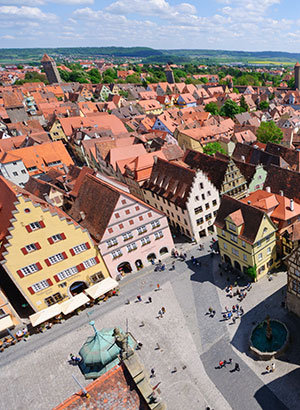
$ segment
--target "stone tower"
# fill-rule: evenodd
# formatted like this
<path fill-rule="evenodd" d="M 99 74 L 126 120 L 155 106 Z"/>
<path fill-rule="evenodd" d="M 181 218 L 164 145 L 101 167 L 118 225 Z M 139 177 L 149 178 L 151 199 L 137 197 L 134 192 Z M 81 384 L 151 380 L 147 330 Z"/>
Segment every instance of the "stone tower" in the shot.
<path fill-rule="evenodd" d="M 299 62 L 297 62 L 294 68 L 294 73 L 295 85 L 295 89 L 296 89 L 300 90 L 300 66 Z"/>
<path fill-rule="evenodd" d="M 169 84 L 173 84 L 175 83 L 174 76 L 173 72 L 170 66 L 169 67 L 168 63 L 165 69 L 165 73 L 166 75 L 167 81 Z"/>
<path fill-rule="evenodd" d="M 45 53 L 41 61 L 41 62 L 46 74 L 48 80 L 50 84 L 54 83 L 58 83 L 62 82 L 60 75 L 56 66 L 56 64 L 54 60 L 46 54 Z"/>

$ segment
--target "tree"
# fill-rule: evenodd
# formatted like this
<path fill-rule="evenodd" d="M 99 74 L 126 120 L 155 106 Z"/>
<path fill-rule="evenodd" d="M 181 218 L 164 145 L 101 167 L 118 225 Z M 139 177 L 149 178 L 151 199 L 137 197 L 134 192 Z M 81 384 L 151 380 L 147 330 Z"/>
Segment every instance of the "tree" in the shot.
<path fill-rule="evenodd" d="M 249 109 L 248 104 L 246 102 L 244 95 L 242 95 L 240 99 L 240 106 L 241 110 L 239 111 L 243 112 L 247 112 Z"/>
<path fill-rule="evenodd" d="M 219 114 L 219 110 L 218 106 L 215 102 L 211 102 L 207 104 L 206 104 L 205 108 L 204 108 L 206 112 L 210 112 L 213 115 L 217 115 Z"/>
<path fill-rule="evenodd" d="M 280 128 L 278 128 L 274 122 L 270 121 L 271 122 L 262 122 L 257 130 L 256 135 L 258 140 L 263 143 L 271 142 L 274 143 L 280 143 L 283 137 L 283 134 Z"/>
<path fill-rule="evenodd" d="M 259 104 L 260 111 L 261 110 L 265 110 L 269 108 L 269 104 L 268 101 L 264 100 L 266 101 L 261 101 Z"/>
<path fill-rule="evenodd" d="M 255 281 L 257 277 L 257 273 L 256 266 L 255 264 L 253 267 L 249 267 L 248 266 L 247 273 L 251 278 L 254 282 Z"/>
<path fill-rule="evenodd" d="M 219 152 L 223 154 L 226 154 L 225 150 L 221 147 L 220 143 L 216 142 L 211 142 L 213 143 L 209 143 L 203 147 L 203 152 L 208 155 L 213 155 L 217 152 Z"/>
<path fill-rule="evenodd" d="M 235 115 L 239 113 L 240 113 L 240 108 L 237 103 L 230 99 L 228 99 L 224 104 L 221 109 L 220 111 L 220 115 L 227 117 L 234 118 Z"/>

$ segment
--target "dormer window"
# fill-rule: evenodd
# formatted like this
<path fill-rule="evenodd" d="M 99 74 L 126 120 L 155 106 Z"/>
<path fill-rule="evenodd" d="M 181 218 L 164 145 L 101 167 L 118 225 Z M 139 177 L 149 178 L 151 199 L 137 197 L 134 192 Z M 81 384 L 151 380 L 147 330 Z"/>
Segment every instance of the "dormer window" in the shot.
<path fill-rule="evenodd" d="M 235 232 L 236 232 L 236 226 L 233 224 L 229 223 L 229 225 L 228 225 L 230 230 L 231 230 Z"/>

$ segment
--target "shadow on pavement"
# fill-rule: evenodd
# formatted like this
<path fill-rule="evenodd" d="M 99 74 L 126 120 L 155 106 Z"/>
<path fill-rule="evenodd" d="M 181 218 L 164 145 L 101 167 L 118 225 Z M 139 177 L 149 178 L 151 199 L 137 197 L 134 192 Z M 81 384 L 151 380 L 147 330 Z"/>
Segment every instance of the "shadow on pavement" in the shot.
<path fill-rule="evenodd" d="M 282 303 L 284 301 L 286 285 L 285 285 L 249 311 L 244 313 L 244 315 L 239 319 L 240 321 L 238 328 L 231 342 L 233 346 L 237 348 L 240 351 L 245 353 L 254 360 L 259 360 L 250 352 L 249 345 L 249 338 L 253 327 L 265 319 L 268 314 L 273 319 L 277 319 L 285 323 L 290 333 L 290 343 L 286 352 L 278 358 L 279 361 L 292 363 L 300 365 L 300 335 L 299 331 L 300 325 L 300 318 L 286 309 Z"/>

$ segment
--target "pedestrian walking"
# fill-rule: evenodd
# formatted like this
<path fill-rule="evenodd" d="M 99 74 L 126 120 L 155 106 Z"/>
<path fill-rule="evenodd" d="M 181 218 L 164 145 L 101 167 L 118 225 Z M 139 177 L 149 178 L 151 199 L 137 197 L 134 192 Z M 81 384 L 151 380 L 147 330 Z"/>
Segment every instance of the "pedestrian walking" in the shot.
<path fill-rule="evenodd" d="M 176 373 L 177 371 L 177 367 L 174 367 L 173 371 L 172 372 L 172 373 Z"/>
<path fill-rule="evenodd" d="M 158 315 L 159 318 L 162 318 L 163 316 L 162 310 L 159 310 Z"/>
<path fill-rule="evenodd" d="M 148 298 L 148 302 L 151 303 L 152 303 L 152 299 L 150 295 Z"/>
<path fill-rule="evenodd" d="M 211 316 L 212 317 L 214 317 L 216 312 L 217 311 L 213 310 Z"/>
<path fill-rule="evenodd" d="M 163 315 L 164 313 L 165 315 L 166 311 L 165 307 L 162 307 L 161 309 Z"/>
<path fill-rule="evenodd" d="M 267 373 L 270 373 L 271 369 L 270 365 L 269 367 L 268 365 L 266 368 Z"/>
<path fill-rule="evenodd" d="M 150 376 L 151 378 L 155 377 L 155 370 L 153 367 L 151 370 L 151 375 Z"/>
<path fill-rule="evenodd" d="M 232 364 L 232 358 L 229 358 L 228 363 L 228 364 Z"/>
<path fill-rule="evenodd" d="M 272 363 L 271 366 L 271 371 L 274 372 L 275 370 L 275 363 Z"/>
<path fill-rule="evenodd" d="M 238 363 L 235 363 L 234 371 L 240 371 L 240 368 Z"/>
<path fill-rule="evenodd" d="M 242 307 L 240 307 L 240 312 L 242 316 L 244 313 L 244 311 Z"/>
<path fill-rule="evenodd" d="M 160 350 L 160 346 L 159 343 L 156 343 L 156 347 L 155 350 Z"/>
<path fill-rule="evenodd" d="M 138 302 L 141 302 L 142 300 L 142 298 L 139 294 L 137 297 Z"/>
<path fill-rule="evenodd" d="M 161 289 L 159 284 L 157 284 L 157 291 Z"/>
<path fill-rule="evenodd" d="M 224 361 L 220 360 L 222 361 L 219 361 L 219 366 L 220 368 L 224 367 Z"/>
<path fill-rule="evenodd" d="M 174 270 L 175 270 L 175 261 L 173 261 L 172 264 L 171 269 Z"/>
<path fill-rule="evenodd" d="M 130 300 L 128 299 L 127 298 L 126 304 L 129 305 L 130 304 Z"/>
<path fill-rule="evenodd" d="M 232 319 L 232 323 L 235 324 L 236 320 L 236 318 L 234 316 Z"/>
<path fill-rule="evenodd" d="M 210 306 L 208 310 L 210 315 L 212 314 L 213 310 Z"/>
<path fill-rule="evenodd" d="M 142 321 L 140 325 L 140 327 L 144 327 L 144 325 L 145 325 L 143 321 Z"/>

